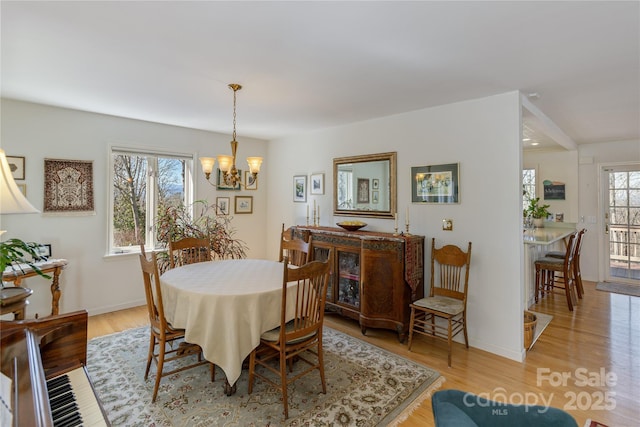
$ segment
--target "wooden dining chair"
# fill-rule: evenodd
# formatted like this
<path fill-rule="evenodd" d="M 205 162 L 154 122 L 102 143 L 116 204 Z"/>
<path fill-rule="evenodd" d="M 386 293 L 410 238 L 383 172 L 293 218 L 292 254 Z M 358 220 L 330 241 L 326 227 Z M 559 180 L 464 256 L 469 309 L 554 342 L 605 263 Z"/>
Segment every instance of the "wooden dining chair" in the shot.
<path fill-rule="evenodd" d="M 463 331 L 466 349 L 468 346 L 468 341 L 466 317 L 467 296 L 472 243 L 469 241 L 467 253 L 456 245 L 446 245 L 440 248 L 435 248 L 435 237 L 432 241 L 431 256 L 431 279 L 429 296 L 415 301 L 410 305 L 411 313 L 409 331 L 408 348 L 410 352 L 413 341 L 413 334 L 417 333 L 446 341 L 448 345 L 448 366 L 451 367 L 452 355 L 452 339 L 459 333 Z M 446 326 L 439 322 L 438 318 L 446 320 Z"/>
<path fill-rule="evenodd" d="M 207 238 L 184 237 L 184 238 L 169 241 L 169 268 L 200 262 L 211 261 L 211 249 L 209 239 Z"/>
<path fill-rule="evenodd" d="M 553 294 L 559 291 L 565 296 L 569 311 L 573 311 L 574 306 L 577 302 L 576 293 L 576 286 L 573 268 L 573 264 L 578 237 L 579 232 L 575 232 L 569 236 L 564 258 L 546 257 L 538 259 L 534 262 L 535 268 L 535 303 L 546 294 Z"/>
<path fill-rule="evenodd" d="M 577 239 L 574 250 L 573 254 L 572 266 L 573 276 L 575 283 L 575 289 L 576 289 L 578 298 L 581 300 L 584 294 L 584 289 L 582 281 L 580 265 L 580 259 L 581 249 L 583 241 L 584 235 L 587 231 L 587 229 L 583 227 L 578 233 Z M 545 257 L 558 258 L 564 259 L 566 256 L 566 251 L 551 251 L 546 253 L 545 252 Z"/>
<path fill-rule="evenodd" d="M 301 239 L 292 236 L 292 233 L 286 232 L 283 223 L 280 242 L 280 249 L 279 262 L 283 262 L 286 257 L 291 265 L 300 266 L 310 261 L 311 261 L 312 255 L 310 250 L 311 246 L 311 236 L 309 236 L 309 241 L 305 241 Z"/>
<path fill-rule="evenodd" d="M 156 363 L 157 371 L 152 400 L 152 404 L 156 400 L 161 378 L 188 369 L 207 364 L 210 364 L 211 380 L 215 380 L 215 366 L 209 362 L 203 359 L 201 348 L 197 345 L 184 342 L 185 330 L 173 328 L 165 319 L 156 253 L 151 253 L 151 260 L 141 253 L 140 260 L 144 284 L 146 300 L 150 323 L 150 341 L 144 379 L 148 378 L 152 360 Z M 197 362 L 178 367 L 168 372 L 163 369 L 165 364 L 189 356 L 197 356 Z"/>
<path fill-rule="evenodd" d="M 262 334 L 259 346 L 251 352 L 249 363 L 248 393 L 252 394 L 254 381 L 256 377 L 267 382 L 280 390 L 282 394 L 284 409 L 284 418 L 288 419 L 288 385 L 304 375 L 317 369 L 320 374 L 323 393 L 326 393 L 322 339 L 322 333 L 326 295 L 329 277 L 331 253 L 326 261 L 313 261 L 300 267 L 289 266 L 288 259 L 284 258 L 281 315 L 280 326 Z M 296 286 L 295 300 L 290 302 L 295 305 L 295 312 L 292 320 L 287 321 L 286 316 L 287 306 L 291 304 L 287 299 L 287 288 L 290 282 L 295 282 Z M 296 363 L 305 362 L 305 368 L 299 372 L 295 371 L 288 375 L 288 367 L 292 369 L 294 358 Z M 260 366 L 262 370 L 256 370 L 256 365 Z"/>

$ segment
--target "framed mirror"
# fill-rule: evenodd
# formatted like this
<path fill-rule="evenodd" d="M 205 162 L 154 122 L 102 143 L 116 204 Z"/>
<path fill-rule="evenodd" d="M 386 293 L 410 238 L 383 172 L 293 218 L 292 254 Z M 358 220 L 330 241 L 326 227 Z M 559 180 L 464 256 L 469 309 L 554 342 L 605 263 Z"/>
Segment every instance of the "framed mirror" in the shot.
<path fill-rule="evenodd" d="M 333 177 L 334 215 L 388 218 L 393 218 L 397 209 L 396 194 L 396 152 L 383 153 L 336 158 L 333 161 Z"/>

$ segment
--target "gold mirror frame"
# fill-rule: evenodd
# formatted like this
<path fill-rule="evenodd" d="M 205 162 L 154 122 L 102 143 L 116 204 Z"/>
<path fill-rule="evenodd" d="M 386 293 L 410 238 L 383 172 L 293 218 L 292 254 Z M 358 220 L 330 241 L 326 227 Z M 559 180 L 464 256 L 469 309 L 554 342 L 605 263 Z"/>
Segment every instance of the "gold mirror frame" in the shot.
<path fill-rule="evenodd" d="M 333 198 L 334 216 L 353 216 L 383 218 L 393 218 L 397 210 L 397 189 L 396 152 L 383 153 L 336 158 L 333 161 Z M 349 192 L 348 186 L 339 191 L 339 179 L 338 174 L 339 170 L 348 172 L 347 167 L 351 167 L 351 179 L 352 187 Z M 388 162 L 387 174 L 372 172 L 376 167 L 376 162 L 380 162 L 384 169 L 384 162 Z M 364 191 L 360 195 L 357 187 L 359 183 L 365 186 L 368 179 L 367 199 L 365 203 Z M 374 191 L 378 193 L 377 204 L 374 196 Z M 352 196 L 351 199 L 345 197 L 345 192 Z M 339 197 L 343 198 L 339 203 Z M 357 196 L 361 196 L 359 201 Z"/>

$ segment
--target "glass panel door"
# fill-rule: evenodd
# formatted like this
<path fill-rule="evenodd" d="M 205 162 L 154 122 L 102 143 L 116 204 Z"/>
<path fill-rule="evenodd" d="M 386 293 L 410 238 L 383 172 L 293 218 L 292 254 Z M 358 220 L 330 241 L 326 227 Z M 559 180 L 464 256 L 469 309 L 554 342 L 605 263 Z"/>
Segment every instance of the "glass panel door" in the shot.
<path fill-rule="evenodd" d="M 604 252 L 608 258 L 606 276 L 607 281 L 640 281 L 640 165 L 631 165 L 628 166 L 604 167 L 603 172 L 604 182 L 605 230 L 608 246 Z"/>
<path fill-rule="evenodd" d="M 355 307 L 360 307 L 360 256 L 359 252 L 351 252 L 338 250 L 338 302 Z"/>

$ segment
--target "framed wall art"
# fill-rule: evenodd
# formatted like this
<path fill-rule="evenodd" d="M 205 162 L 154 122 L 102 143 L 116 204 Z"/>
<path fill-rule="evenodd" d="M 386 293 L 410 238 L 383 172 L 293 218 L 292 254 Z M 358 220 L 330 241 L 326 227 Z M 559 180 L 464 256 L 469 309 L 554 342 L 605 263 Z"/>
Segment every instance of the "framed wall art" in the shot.
<path fill-rule="evenodd" d="M 251 214 L 253 210 L 253 196 L 235 196 L 235 214 Z"/>
<path fill-rule="evenodd" d="M 52 255 L 51 248 L 51 244 L 39 244 L 39 246 L 35 248 L 35 251 L 37 255 L 37 257 L 33 257 L 34 261 L 47 261 Z"/>
<path fill-rule="evenodd" d="M 19 183 L 21 184 L 16 183 L 17 186 L 22 193 L 25 198 L 27 195 L 27 188 L 25 183 Z"/>
<path fill-rule="evenodd" d="M 244 183 L 246 191 L 247 190 L 257 190 L 258 186 L 258 177 L 253 175 L 250 171 L 245 171 L 245 178 Z"/>
<path fill-rule="evenodd" d="M 242 171 L 238 169 L 238 173 L 240 178 L 240 180 L 236 185 L 235 187 L 227 184 L 224 182 L 224 178 L 223 173 L 221 169 L 217 168 L 217 183 L 216 188 L 219 190 L 233 190 L 238 191 L 241 189 L 241 185 Z"/>
<path fill-rule="evenodd" d="M 310 179 L 310 194 L 315 195 L 324 195 L 324 173 L 317 173 L 315 174 L 311 174 Z"/>
<path fill-rule="evenodd" d="M 565 185 L 563 182 L 544 180 L 543 183 L 543 188 L 544 200 L 565 200 Z"/>
<path fill-rule="evenodd" d="M 357 178 L 357 203 L 364 203 L 366 204 L 370 202 L 369 194 L 370 180 L 367 178 Z"/>
<path fill-rule="evenodd" d="M 412 167 L 411 170 L 412 203 L 439 203 L 444 204 L 455 203 L 459 203 L 459 163 Z"/>
<path fill-rule="evenodd" d="M 229 215 L 230 213 L 230 198 L 228 197 L 217 197 L 216 200 L 216 204 L 218 212 L 219 213 L 225 215 Z"/>
<path fill-rule="evenodd" d="M 13 176 L 14 180 L 25 180 L 25 157 L 17 156 L 8 156 L 7 154 L 6 158 Z"/>
<path fill-rule="evenodd" d="M 293 176 L 293 202 L 306 202 L 307 198 L 306 193 L 307 177 L 304 175 Z"/>
<path fill-rule="evenodd" d="M 93 171 L 93 161 L 73 160 L 44 159 L 44 200 L 43 213 L 48 214 L 71 215 L 95 215 L 94 202 Z"/>

